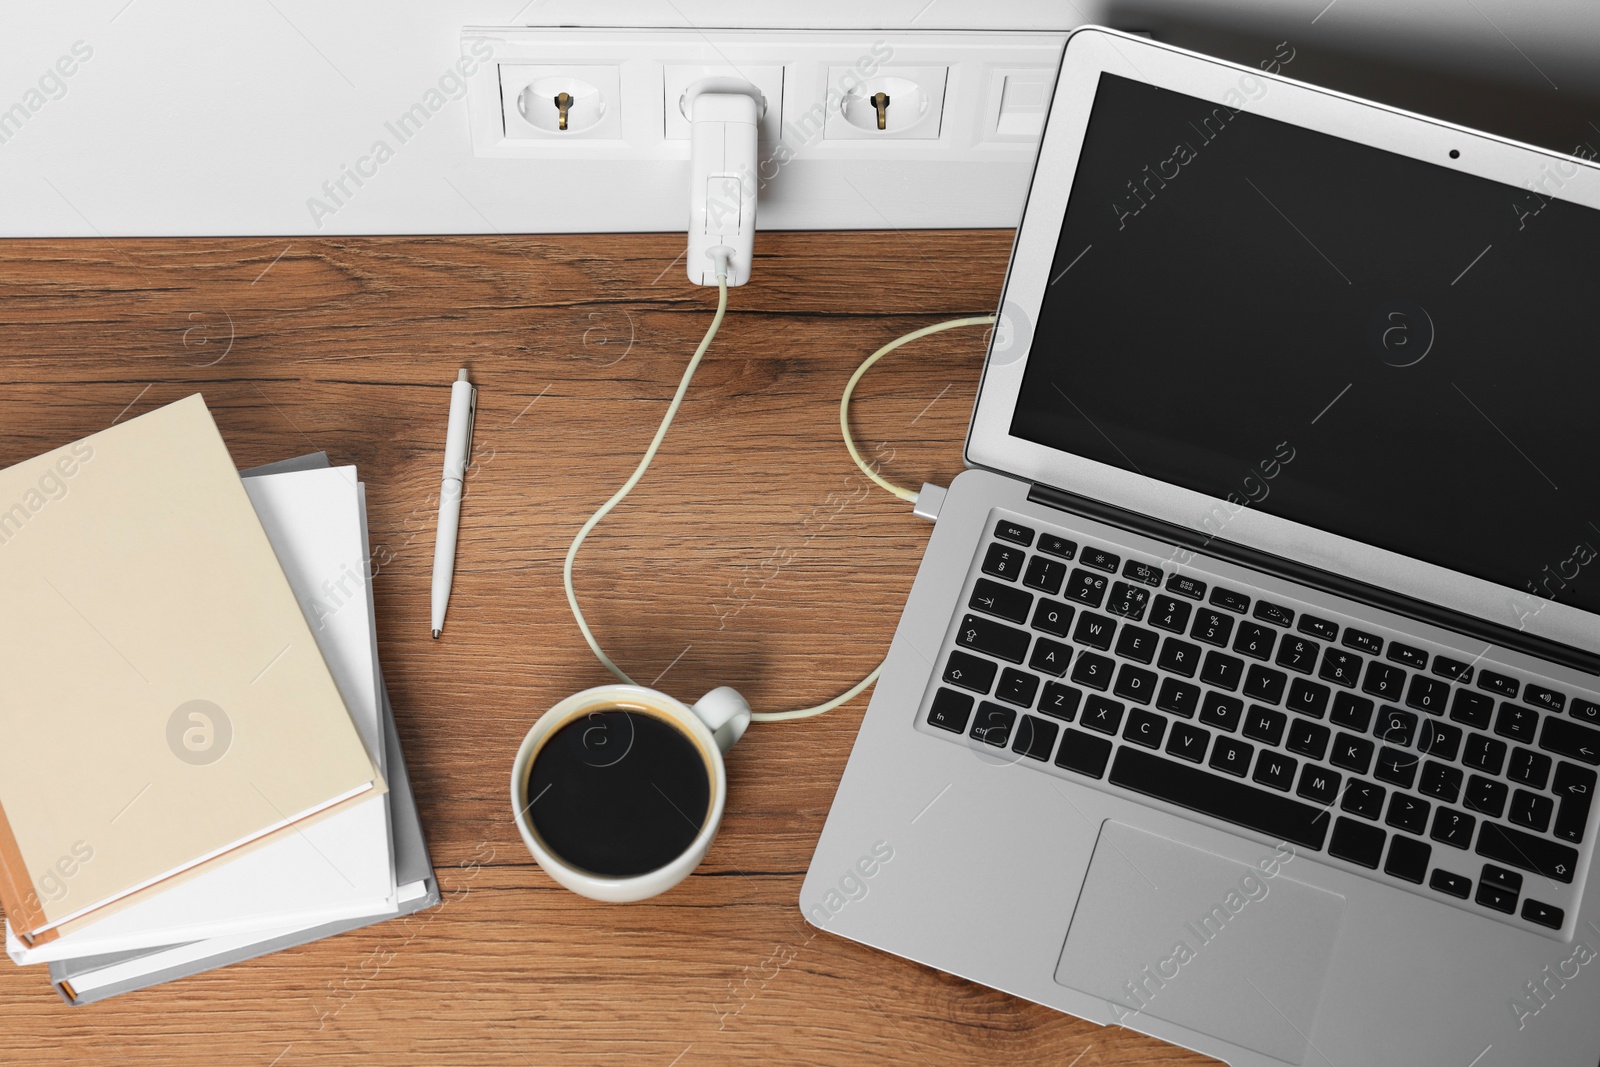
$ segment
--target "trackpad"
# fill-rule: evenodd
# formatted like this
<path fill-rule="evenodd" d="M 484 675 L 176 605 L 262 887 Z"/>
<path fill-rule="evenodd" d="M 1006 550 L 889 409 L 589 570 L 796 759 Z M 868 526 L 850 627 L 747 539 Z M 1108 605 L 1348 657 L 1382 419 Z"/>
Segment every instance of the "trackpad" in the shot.
<path fill-rule="evenodd" d="M 1295 1065 L 1303 1061 L 1344 908 L 1344 897 L 1292 880 L 1298 860 L 1291 845 L 1261 846 L 1252 866 L 1109 820 L 1102 827 L 1055 976 L 1056 982 L 1107 1000 L 1118 1023 L 1138 1030 L 1144 1014 L 1173 1022 Z"/>

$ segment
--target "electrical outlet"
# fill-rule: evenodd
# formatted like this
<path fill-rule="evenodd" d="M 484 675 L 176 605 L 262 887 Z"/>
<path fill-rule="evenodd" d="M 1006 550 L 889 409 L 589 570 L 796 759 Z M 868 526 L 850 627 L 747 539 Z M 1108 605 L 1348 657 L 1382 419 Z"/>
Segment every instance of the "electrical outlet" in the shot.
<path fill-rule="evenodd" d="M 621 138 L 621 108 L 620 70 L 616 65 L 573 66 L 504 64 L 499 66 L 500 96 L 505 136 L 509 139 L 552 140 L 571 139 L 616 140 Z"/>
<path fill-rule="evenodd" d="M 783 65 L 708 65 L 668 64 L 663 67 L 663 84 L 664 136 L 670 140 L 688 140 L 690 136 L 690 121 L 682 106 L 685 92 L 694 83 L 706 77 L 730 77 L 743 79 L 753 85 L 762 93 L 765 103 L 765 111 L 758 123 L 758 143 L 773 143 L 779 139 L 783 118 Z"/>
<path fill-rule="evenodd" d="M 883 138 L 938 139 L 941 131 L 948 66 L 909 67 L 881 67 L 875 76 L 863 80 L 855 76 L 854 68 L 830 68 L 829 76 L 830 85 L 850 86 L 828 110 L 824 135 L 831 139 L 866 139 Z"/>

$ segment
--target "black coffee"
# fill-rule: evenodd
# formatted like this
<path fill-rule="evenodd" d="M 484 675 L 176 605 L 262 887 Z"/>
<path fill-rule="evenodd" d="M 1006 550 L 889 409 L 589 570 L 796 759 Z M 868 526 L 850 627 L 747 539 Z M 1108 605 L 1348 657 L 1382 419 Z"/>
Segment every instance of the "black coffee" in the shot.
<path fill-rule="evenodd" d="M 547 740 L 532 762 L 524 800 L 532 825 L 547 847 L 566 863 L 597 875 L 632 876 L 654 871 L 680 856 L 694 840 L 709 817 L 711 782 L 706 760 L 682 730 L 652 715 L 618 708 L 592 712 L 559 728 Z"/>

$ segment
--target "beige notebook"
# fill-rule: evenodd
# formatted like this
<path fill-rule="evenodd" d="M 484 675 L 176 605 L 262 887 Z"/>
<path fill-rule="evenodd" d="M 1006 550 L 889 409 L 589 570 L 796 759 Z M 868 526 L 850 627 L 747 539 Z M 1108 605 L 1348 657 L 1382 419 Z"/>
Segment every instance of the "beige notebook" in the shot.
<path fill-rule="evenodd" d="M 39 944 L 236 853 L 384 790 L 202 398 L 198 394 L 0 472 L 0 899 L 18 936 Z"/>

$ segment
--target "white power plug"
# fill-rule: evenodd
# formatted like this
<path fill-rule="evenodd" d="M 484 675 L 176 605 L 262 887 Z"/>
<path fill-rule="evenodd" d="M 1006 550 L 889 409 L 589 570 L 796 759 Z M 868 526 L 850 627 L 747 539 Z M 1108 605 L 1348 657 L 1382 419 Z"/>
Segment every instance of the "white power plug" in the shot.
<path fill-rule="evenodd" d="M 691 158 L 686 269 L 690 280 L 702 286 L 717 286 L 717 251 L 727 256 L 729 287 L 747 283 L 751 272 L 757 201 L 757 127 L 767 104 L 757 88 L 741 78 L 713 77 L 694 82 L 684 94 L 684 103 L 691 122 Z"/>

